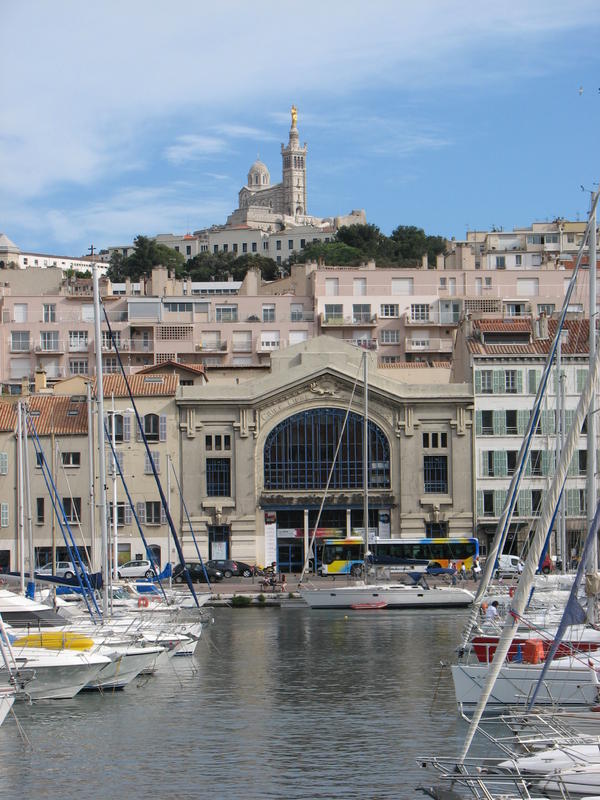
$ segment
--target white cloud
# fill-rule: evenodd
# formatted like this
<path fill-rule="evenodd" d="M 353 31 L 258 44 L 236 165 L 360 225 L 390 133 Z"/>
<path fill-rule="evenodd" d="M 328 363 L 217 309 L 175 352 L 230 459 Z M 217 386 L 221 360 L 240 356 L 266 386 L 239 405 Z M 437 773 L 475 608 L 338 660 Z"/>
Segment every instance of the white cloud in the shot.
<path fill-rule="evenodd" d="M 198 135 L 194 134 L 188 134 L 177 137 L 175 144 L 168 147 L 165 152 L 166 159 L 173 164 L 179 165 L 185 162 L 204 158 L 222 153 L 226 148 L 226 142 L 224 139 L 211 136 Z"/>

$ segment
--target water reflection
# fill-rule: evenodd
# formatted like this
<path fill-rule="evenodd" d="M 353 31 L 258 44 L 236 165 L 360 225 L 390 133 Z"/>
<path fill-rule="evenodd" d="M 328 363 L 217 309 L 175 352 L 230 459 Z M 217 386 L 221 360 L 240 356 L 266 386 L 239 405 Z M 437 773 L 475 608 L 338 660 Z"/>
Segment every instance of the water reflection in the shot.
<path fill-rule="evenodd" d="M 62 799 L 79 795 L 89 800 L 143 792 L 147 798 L 163 798 L 171 794 L 197 798 L 237 799 L 356 798 L 415 798 L 414 787 L 423 780 L 415 759 L 432 751 L 450 756 L 459 750 L 465 728 L 457 717 L 449 672 L 444 672 L 434 701 L 441 660 L 451 661 L 465 613 L 454 612 L 340 612 L 299 610 L 219 609 L 195 660 L 196 670 L 185 659 L 174 659 L 163 673 L 117 694 L 79 696 L 72 701 L 16 707 L 19 718 L 32 742 L 32 749 L 23 747 L 14 724 L 8 721 L 0 730 L 1 797 L 29 796 Z"/>

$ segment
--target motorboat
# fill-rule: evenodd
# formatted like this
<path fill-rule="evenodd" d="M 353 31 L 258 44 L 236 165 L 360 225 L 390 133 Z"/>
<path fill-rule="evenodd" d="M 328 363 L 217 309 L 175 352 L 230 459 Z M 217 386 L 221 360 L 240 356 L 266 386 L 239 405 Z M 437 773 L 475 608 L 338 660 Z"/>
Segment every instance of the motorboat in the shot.
<path fill-rule="evenodd" d="M 103 668 L 112 662 L 108 656 L 90 652 L 84 652 L 68 650 L 53 651 L 42 648 L 12 647 L 17 670 L 15 678 L 17 687 L 17 699 L 39 700 L 44 699 L 71 699 L 87 684 L 93 682 Z M 13 679 L 10 672 L 5 668 L 0 668 L 0 687 L 13 686 Z"/>
<path fill-rule="evenodd" d="M 367 584 L 361 582 L 353 585 L 325 588 L 300 588 L 299 593 L 303 600 L 313 609 L 339 608 L 344 609 L 367 604 L 371 607 L 375 604 L 385 603 L 388 609 L 415 608 L 452 608 L 469 606 L 473 602 L 474 596 L 470 591 L 457 587 L 431 587 L 419 585 L 412 586 L 400 583 L 389 583 Z"/>

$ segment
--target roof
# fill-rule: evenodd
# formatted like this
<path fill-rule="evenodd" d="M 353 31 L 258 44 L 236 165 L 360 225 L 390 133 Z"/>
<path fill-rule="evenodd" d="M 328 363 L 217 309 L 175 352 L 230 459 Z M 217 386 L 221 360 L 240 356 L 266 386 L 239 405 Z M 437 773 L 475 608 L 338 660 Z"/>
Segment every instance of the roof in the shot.
<path fill-rule="evenodd" d="M 165 368 L 172 369 L 178 369 L 198 375 L 204 375 L 205 373 L 204 365 L 200 364 L 185 363 L 170 359 L 159 364 L 156 364 L 145 367 L 137 372 L 136 375 L 145 374 L 162 373 L 166 371 Z"/>
<path fill-rule="evenodd" d="M 87 398 L 83 395 L 41 395 L 37 394 L 21 398 L 26 403 L 31 414 L 35 430 L 39 436 L 46 436 L 52 433 L 59 435 L 87 435 L 88 431 L 87 420 Z M 0 402 L 0 430 L 15 432 L 17 425 L 17 402 Z"/>
<path fill-rule="evenodd" d="M 536 355 L 544 356 L 549 353 L 558 328 L 558 321 L 554 319 L 548 319 L 548 335 L 543 337 L 536 333 L 534 328 L 539 322 L 533 323 L 531 319 L 514 320 L 518 325 L 510 325 L 506 320 L 478 320 L 473 322 L 473 336 L 467 339 L 467 347 L 470 353 L 475 355 L 502 356 L 519 356 Z M 578 355 L 587 356 L 589 352 L 589 319 L 573 319 L 565 321 L 564 325 L 565 337 L 562 343 L 562 355 Z M 496 343 L 483 341 L 481 334 L 485 337 L 486 333 L 505 333 L 512 331 L 520 333 L 529 333 L 531 337 L 530 342 L 514 343 Z"/>
<path fill-rule="evenodd" d="M 134 397 L 157 396 L 175 396 L 179 383 L 179 376 L 175 374 L 151 375 L 137 373 L 126 377 Z M 123 376 L 115 374 L 104 375 L 103 382 L 103 390 L 105 399 L 113 396 L 117 398 L 129 397 L 129 395 Z M 94 380 L 93 387 L 96 393 L 96 381 Z"/>

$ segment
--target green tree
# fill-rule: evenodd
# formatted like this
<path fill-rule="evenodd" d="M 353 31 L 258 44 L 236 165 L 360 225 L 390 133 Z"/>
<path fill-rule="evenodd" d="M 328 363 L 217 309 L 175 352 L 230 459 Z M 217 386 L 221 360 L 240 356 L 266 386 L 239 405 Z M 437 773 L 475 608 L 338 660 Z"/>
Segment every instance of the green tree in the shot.
<path fill-rule="evenodd" d="M 175 272 L 176 277 L 180 277 L 185 274 L 186 263 L 183 255 L 161 243 L 157 243 L 155 239 L 138 234 L 134 241 L 134 250 L 130 256 L 126 257 L 116 252 L 111 255 L 110 264 L 107 275 L 112 281 L 121 282 L 128 278 L 136 282 L 142 275 L 151 273 L 152 268 L 160 265 Z"/>
<path fill-rule="evenodd" d="M 350 246 L 342 242 L 335 241 L 330 243 L 318 242 L 314 242 L 310 244 L 299 254 L 298 261 L 302 263 L 309 261 L 318 261 L 322 260 L 324 264 L 331 265 L 357 265 L 365 260 L 365 256 L 358 248 Z"/>
<path fill-rule="evenodd" d="M 340 242 L 357 249 L 367 255 L 376 256 L 384 243 L 385 237 L 377 226 L 370 224 L 353 224 L 355 225 L 345 226 L 339 229 L 336 236 L 336 241 Z"/>

